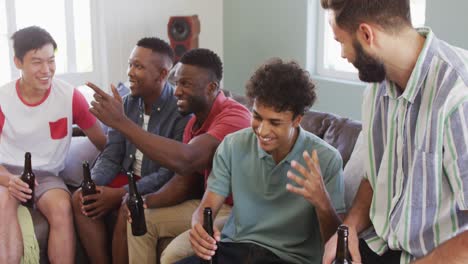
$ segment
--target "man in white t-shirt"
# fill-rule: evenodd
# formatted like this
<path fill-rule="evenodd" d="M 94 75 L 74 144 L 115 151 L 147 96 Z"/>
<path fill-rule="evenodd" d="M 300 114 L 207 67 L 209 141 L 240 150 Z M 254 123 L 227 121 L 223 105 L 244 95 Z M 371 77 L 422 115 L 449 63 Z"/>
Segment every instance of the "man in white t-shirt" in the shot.
<path fill-rule="evenodd" d="M 18 204 L 30 198 L 32 191 L 19 177 L 23 168 L 25 152 L 32 153 L 32 167 L 36 177 L 36 185 L 34 195 L 35 206 L 47 219 L 50 225 L 48 248 L 48 255 L 51 263 L 73 263 L 75 251 L 75 241 L 70 193 L 58 173 L 63 170 L 72 135 L 72 125 L 77 124 L 99 150 L 105 146 L 106 138 L 99 124 L 88 110 L 88 104 L 79 91 L 69 84 L 53 78 L 56 68 L 54 54 L 57 47 L 56 43 L 49 33 L 40 27 L 32 26 L 20 30 L 13 34 L 14 60 L 16 67 L 21 71 L 21 78 L 6 84 L 0 88 L 0 210 L 2 214 L 0 221 L 0 263 L 19 263 L 23 252 L 23 243 L 17 215 Z"/>

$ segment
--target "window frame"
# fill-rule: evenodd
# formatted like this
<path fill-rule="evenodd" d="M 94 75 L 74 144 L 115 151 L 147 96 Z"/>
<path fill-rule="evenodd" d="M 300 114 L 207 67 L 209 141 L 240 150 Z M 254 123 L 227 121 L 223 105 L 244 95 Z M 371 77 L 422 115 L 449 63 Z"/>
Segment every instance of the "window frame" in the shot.
<path fill-rule="evenodd" d="M 79 0 L 64 0 L 66 25 L 67 53 L 67 72 L 61 73 L 56 73 L 55 76 L 68 82 L 76 86 L 81 85 L 90 80 L 97 83 L 101 83 L 103 81 L 102 72 L 102 63 L 100 59 L 101 51 L 99 43 L 100 37 L 100 28 L 98 18 L 99 1 L 89 0 L 90 10 L 90 18 L 91 42 L 93 70 L 86 72 L 76 72 L 77 65 L 75 43 L 75 26 L 73 5 L 73 1 L 81 1 Z M 13 33 L 17 31 L 16 18 L 16 11 L 15 0 L 5 0 L 5 5 L 7 28 L 7 36 L 10 37 Z M 13 60 L 14 52 L 12 42 L 9 38 L 8 44 L 10 72 L 11 72 L 10 80 L 14 80 L 20 77 L 20 72 L 16 67 Z"/>
<path fill-rule="evenodd" d="M 325 64 L 325 31 L 326 31 L 325 27 L 331 27 L 325 20 L 326 9 L 321 8 L 320 3 L 318 3 L 319 7 L 318 6 L 317 19 L 318 19 L 317 42 L 316 70 L 317 75 L 329 78 L 346 80 L 351 81 L 359 81 L 358 74 L 357 72 L 353 72 L 337 70 L 328 69 L 324 66 Z"/>
<path fill-rule="evenodd" d="M 309 12 L 308 16 L 314 16 L 315 14 L 317 27 L 316 33 L 317 32 L 315 41 L 316 42 L 312 44 L 316 46 L 315 59 L 315 74 L 321 77 L 333 79 L 343 81 L 357 82 L 361 82 L 359 79 L 357 69 L 356 72 L 352 72 L 340 70 L 329 69 L 325 67 L 325 31 L 325 27 L 330 27 L 325 20 L 325 16 L 327 11 L 322 8 L 319 1 L 310 0 L 309 5 L 314 5 L 317 10 L 318 11 L 313 13 Z M 423 0 L 425 1 L 425 8 L 427 4 L 427 0 Z M 423 25 L 416 25 L 417 28 Z M 308 46 L 311 46 L 310 42 Z"/>

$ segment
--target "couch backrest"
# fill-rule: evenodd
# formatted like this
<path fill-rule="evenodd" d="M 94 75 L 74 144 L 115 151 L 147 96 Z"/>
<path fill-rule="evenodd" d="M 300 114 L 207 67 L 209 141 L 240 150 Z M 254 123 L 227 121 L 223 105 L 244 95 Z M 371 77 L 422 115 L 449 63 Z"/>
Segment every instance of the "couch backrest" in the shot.
<path fill-rule="evenodd" d="M 301 125 L 304 129 L 316 135 L 337 149 L 341 154 L 343 161 L 343 168 L 347 163 L 354 148 L 355 143 L 362 128 L 361 122 L 338 116 L 333 114 L 316 111 L 309 111 L 304 116 Z M 224 91 L 228 96 L 232 96 L 232 98 L 246 106 L 251 110 L 252 106 L 245 96 L 241 96 Z"/>
<path fill-rule="evenodd" d="M 339 151 L 343 160 L 343 167 L 345 166 L 349 159 L 359 134 L 362 128 L 362 126 L 360 122 L 332 114 L 315 111 L 310 111 L 305 114 L 301 124 L 302 127 L 321 138 Z"/>

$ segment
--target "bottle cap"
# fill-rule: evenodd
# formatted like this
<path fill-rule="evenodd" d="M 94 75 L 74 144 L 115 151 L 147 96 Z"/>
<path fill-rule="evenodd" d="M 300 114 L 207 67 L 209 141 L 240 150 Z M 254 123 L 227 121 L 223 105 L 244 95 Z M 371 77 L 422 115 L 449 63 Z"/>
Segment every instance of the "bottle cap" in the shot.
<path fill-rule="evenodd" d="M 347 226 L 342 224 L 342 225 L 339 226 L 337 230 L 337 233 L 340 234 L 347 236 L 349 232 L 348 228 Z"/>

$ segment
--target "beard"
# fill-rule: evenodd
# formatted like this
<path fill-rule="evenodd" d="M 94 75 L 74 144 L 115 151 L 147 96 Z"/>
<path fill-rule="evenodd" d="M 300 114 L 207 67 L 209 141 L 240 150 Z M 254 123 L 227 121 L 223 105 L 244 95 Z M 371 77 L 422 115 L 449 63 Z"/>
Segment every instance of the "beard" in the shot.
<path fill-rule="evenodd" d="M 353 40 L 353 46 L 355 50 L 356 56 L 355 62 L 353 64 L 358 71 L 360 80 L 366 82 L 381 82 L 385 80 L 386 75 L 386 71 L 383 63 L 377 59 L 368 54 L 364 51 L 362 46 L 357 40 Z"/>

